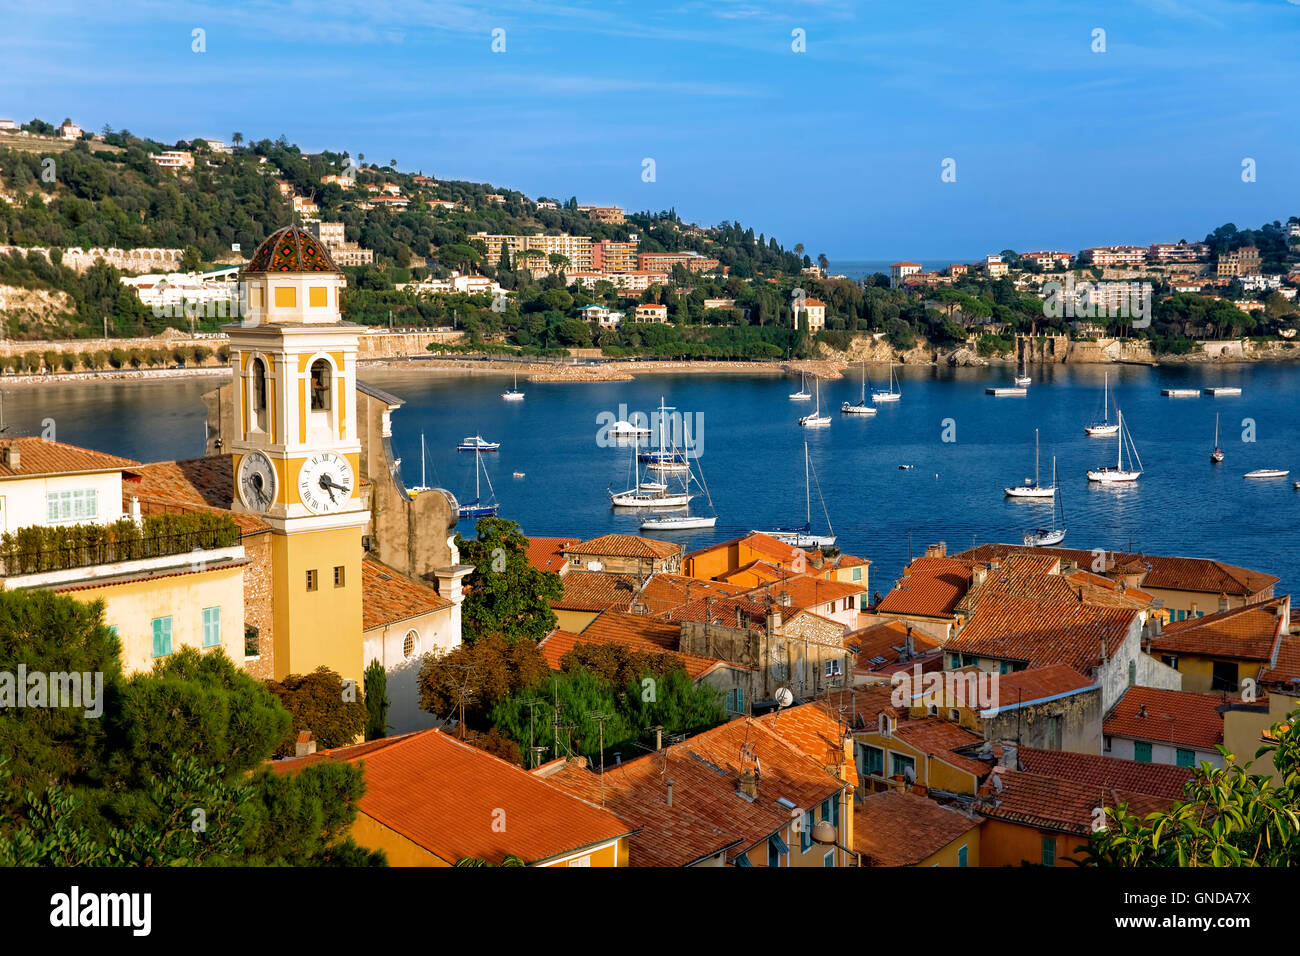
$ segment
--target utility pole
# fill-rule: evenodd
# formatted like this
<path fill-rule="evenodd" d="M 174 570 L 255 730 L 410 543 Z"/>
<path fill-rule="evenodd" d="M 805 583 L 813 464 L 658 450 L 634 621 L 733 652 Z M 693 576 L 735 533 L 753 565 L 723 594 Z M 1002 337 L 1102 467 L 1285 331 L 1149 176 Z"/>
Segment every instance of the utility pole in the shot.
<path fill-rule="evenodd" d="M 603 779 L 604 773 L 604 759 L 603 732 L 604 722 L 612 716 L 599 712 L 588 712 L 586 715 L 588 719 L 595 720 L 598 724 L 599 732 L 600 764 L 601 805 L 603 806 L 605 800 Z"/>

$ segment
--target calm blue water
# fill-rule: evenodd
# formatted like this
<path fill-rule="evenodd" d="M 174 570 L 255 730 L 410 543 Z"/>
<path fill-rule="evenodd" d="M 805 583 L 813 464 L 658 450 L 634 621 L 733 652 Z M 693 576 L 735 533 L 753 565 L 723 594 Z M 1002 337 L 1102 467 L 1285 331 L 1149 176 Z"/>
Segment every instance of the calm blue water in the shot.
<path fill-rule="evenodd" d="M 677 535 L 690 548 L 757 529 L 803 523 L 805 439 L 840 546 L 873 561 L 872 589 L 887 590 L 912 553 L 939 539 L 958 551 L 977 541 L 1018 541 L 1024 530 L 1050 521 L 1050 503 L 1005 499 L 1002 489 L 1033 474 L 1033 429 L 1041 429 L 1043 481 L 1056 455 L 1067 528 L 1065 545 L 1213 557 L 1279 575 L 1283 591 L 1300 582 L 1300 495 L 1291 485 L 1300 474 L 1300 367 L 1239 365 L 1214 368 L 1109 367 L 1109 374 L 1146 471 L 1131 487 L 1099 487 L 1086 481 L 1086 469 L 1114 462 L 1115 440 L 1086 437 L 1082 427 L 1100 414 L 1103 366 L 1033 368 L 1034 382 L 1026 398 L 988 398 L 985 386 L 1009 383 L 1009 369 L 900 369 L 903 400 L 868 419 L 839 415 L 839 403 L 859 398 L 857 378 L 822 384 L 822 404 L 833 416 L 831 428 L 808 430 L 794 423 L 811 405 L 787 400 L 798 379 L 733 375 L 645 375 L 637 381 L 593 384 L 519 383 L 528 396 L 521 404 L 501 400 L 508 377 L 434 375 L 427 372 L 367 370 L 366 379 L 407 399 L 393 417 L 394 446 L 409 485 L 420 481 L 420 432 L 428 445 L 429 483 L 447 487 L 464 501 L 474 496 L 474 456 L 454 450 L 459 438 L 476 433 L 503 444 L 500 452 L 482 456 L 506 518 L 517 520 L 528 534 L 591 536 L 614 531 L 636 533 L 640 516 L 612 511 L 605 494 L 628 486 L 630 449 L 597 445 L 597 418 L 602 412 L 653 411 L 662 395 L 682 412 L 702 415 L 701 462 L 719 517 L 717 529 Z M 4 405 L 11 432 L 38 434 L 42 417 L 56 418 L 59 439 L 144 460 L 190 457 L 203 453 L 203 392 L 214 386 L 212 379 L 8 389 Z M 1159 395 L 1162 387 L 1200 387 L 1221 384 L 1242 386 L 1242 397 L 1171 399 Z M 1242 474 L 1259 467 L 1291 468 L 1286 480 L 1244 481 Z M 1210 465 L 1215 412 L 1220 412 L 1224 464 Z M 813 528 L 826 524 L 813 488 Z M 1255 442 L 1243 441 L 1243 418 L 1255 422 Z M 956 442 L 941 441 L 945 419 L 951 418 Z"/>

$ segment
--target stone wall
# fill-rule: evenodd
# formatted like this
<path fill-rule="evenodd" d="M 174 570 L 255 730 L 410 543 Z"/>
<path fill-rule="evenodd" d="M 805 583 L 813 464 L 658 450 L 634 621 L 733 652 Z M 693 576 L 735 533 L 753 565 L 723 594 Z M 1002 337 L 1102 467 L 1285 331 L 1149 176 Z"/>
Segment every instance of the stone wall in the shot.
<path fill-rule="evenodd" d="M 138 248 L 134 249 L 102 248 L 84 249 L 73 247 L 62 249 L 62 264 L 82 274 L 101 258 L 107 263 L 123 271 L 135 273 L 166 273 L 179 271 L 184 250 L 163 248 Z M 50 249 L 46 247 L 34 247 L 0 246 L 0 255 L 15 252 L 25 255 L 33 252 L 50 259 Z"/>
<path fill-rule="evenodd" d="M 244 568 L 244 608 L 245 626 L 258 628 L 258 657 L 244 659 L 244 670 L 259 681 L 274 677 L 274 632 L 272 606 L 272 568 L 271 533 L 266 531 L 240 539 L 250 563 Z"/>
<path fill-rule="evenodd" d="M 465 333 L 457 331 L 446 332 L 432 331 L 408 332 L 384 332 L 364 333 L 359 337 L 357 359 L 361 361 L 388 358 L 400 358 L 408 356 L 428 354 L 427 346 L 434 343 L 441 344 L 457 344 L 465 338 Z"/>

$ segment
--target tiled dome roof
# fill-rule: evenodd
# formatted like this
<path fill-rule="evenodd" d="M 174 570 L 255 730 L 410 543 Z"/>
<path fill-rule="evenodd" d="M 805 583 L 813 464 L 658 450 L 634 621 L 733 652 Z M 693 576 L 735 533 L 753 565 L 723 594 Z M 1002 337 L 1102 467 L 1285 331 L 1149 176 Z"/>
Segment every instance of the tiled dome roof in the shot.
<path fill-rule="evenodd" d="M 323 244 L 313 235 L 299 228 L 291 226 L 275 232 L 258 247 L 244 273 L 315 273 L 339 271 Z"/>

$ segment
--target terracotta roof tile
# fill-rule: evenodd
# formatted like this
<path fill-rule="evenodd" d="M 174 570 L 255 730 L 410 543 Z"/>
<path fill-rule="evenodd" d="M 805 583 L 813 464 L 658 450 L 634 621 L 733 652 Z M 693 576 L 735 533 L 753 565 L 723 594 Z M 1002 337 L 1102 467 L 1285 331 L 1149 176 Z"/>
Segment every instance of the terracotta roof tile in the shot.
<path fill-rule="evenodd" d="M 22 478 L 65 473 L 83 473 L 119 470 L 138 464 L 132 460 L 35 436 L 20 436 L 0 441 L 0 448 L 16 447 L 19 454 L 19 465 L 16 469 L 9 466 L 0 454 L 0 479 L 15 477 Z"/>
<path fill-rule="evenodd" d="M 362 560 L 362 595 L 363 629 L 367 630 L 410 619 L 425 613 L 453 607 L 452 602 L 441 596 L 433 589 L 372 558 Z"/>
<path fill-rule="evenodd" d="M 1016 709 L 1054 698 L 1099 689 L 1100 685 L 1093 679 L 1066 665 L 1053 664 L 1046 666 L 1022 670 L 1000 675 L 997 683 L 998 699 L 993 706 L 999 711 Z"/>
<path fill-rule="evenodd" d="M 1187 746 L 1213 752 L 1215 747 L 1223 742 L 1223 717 L 1219 709 L 1225 702 L 1222 696 L 1136 686 L 1131 686 L 1105 717 L 1102 730 L 1106 734 Z"/>
<path fill-rule="evenodd" d="M 854 810 L 854 850 L 862 855 L 864 865 L 889 866 L 911 866 L 919 863 L 980 826 L 980 822 L 959 811 L 945 807 L 926 797 L 915 793 L 890 790 L 867 796 Z"/>
<path fill-rule="evenodd" d="M 570 571 L 562 577 L 563 591 L 560 598 L 551 602 L 553 608 L 578 611 L 602 611 L 610 608 L 627 609 L 640 588 L 642 582 L 635 576 L 631 575 L 586 571 Z"/>
<path fill-rule="evenodd" d="M 575 537 L 535 537 L 528 537 L 527 560 L 532 566 L 540 570 L 559 573 L 564 569 L 567 563 L 563 553 L 566 548 L 581 541 Z"/>
<path fill-rule="evenodd" d="M 576 852 L 628 835 L 634 828 L 615 814 L 496 757 L 434 729 L 377 742 L 327 751 L 312 758 L 282 760 L 272 764 L 277 773 L 291 773 L 322 759 L 361 763 L 367 789 L 357 804 L 362 812 L 448 862 L 471 856 L 499 864 L 507 854 L 516 854 L 530 864 Z M 491 822 L 504 811 L 507 827 L 497 828 Z"/>
<path fill-rule="evenodd" d="M 1140 816 L 1168 807 L 1175 798 L 1119 789 L 1110 786 L 1081 782 L 1027 772 L 999 768 L 996 772 L 1002 782 L 1002 789 L 976 802 L 975 809 L 983 816 L 1038 828 L 1055 830 L 1080 835 L 1082 845 L 1090 832 L 1096 808 L 1127 804 L 1130 812 Z"/>
<path fill-rule="evenodd" d="M 1259 679 L 1260 685 L 1294 689 L 1300 682 L 1300 636 L 1288 635 L 1280 639 L 1275 665 L 1263 670 Z"/>
<path fill-rule="evenodd" d="M 1043 602 L 1015 597 L 989 596 L 980 600 L 971 618 L 957 635 L 945 645 L 945 651 L 1004 660 L 1023 661 L 1030 669 L 1063 663 L 1079 671 L 1088 671 L 1100 663 L 1103 640 L 1109 657 L 1113 655 L 1123 642 L 1139 611 L 1057 602 Z"/>
<path fill-rule="evenodd" d="M 662 559 L 681 554 L 683 548 L 678 544 L 634 535 L 620 534 L 608 534 L 569 546 L 565 549 L 568 554 Z"/>
<path fill-rule="evenodd" d="M 797 574 L 778 580 L 759 585 L 746 592 L 744 596 L 755 602 L 764 601 L 769 595 L 775 600 L 780 600 L 783 595 L 788 595 L 788 607 L 807 611 L 828 603 L 843 601 L 847 597 L 854 597 L 863 593 L 863 584 L 828 580 L 808 574 Z"/>
<path fill-rule="evenodd" d="M 855 668 L 865 673 L 881 670 L 892 670 L 905 654 L 908 626 L 896 621 L 888 621 L 850 632 L 843 637 L 844 646 L 856 654 Z M 909 668 L 917 657 L 926 657 L 940 648 L 938 643 L 914 629 L 912 633 L 913 658 L 905 662 Z"/>
<path fill-rule="evenodd" d="M 1217 612 L 1164 625 L 1160 634 L 1153 636 L 1150 642 L 1153 651 L 1174 654 L 1194 654 L 1250 661 L 1270 661 L 1284 631 L 1283 607 L 1289 599 L 1284 596 L 1261 603 Z"/>
<path fill-rule="evenodd" d="M 880 602 L 876 610 L 881 614 L 950 617 L 971 584 L 975 565 L 971 562 L 952 558 L 922 557 L 914 560 L 904 571 L 903 576 Z"/>
<path fill-rule="evenodd" d="M 1017 752 L 1021 768 L 1028 772 L 1099 787 L 1114 788 L 1172 799 L 1182 798 L 1185 783 L 1194 775 L 1192 769 L 1163 764 L 1146 763 L 1098 755 L 1020 747 Z"/>
<path fill-rule="evenodd" d="M 243 535 L 269 531 L 271 526 L 262 518 L 249 512 L 231 510 L 234 493 L 233 461 L 231 455 L 214 455 L 189 460 L 163 461 L 134 466 L 123 472 L 123 509 L 128 509 L 132 496 L 140 499 L 142 512 L 146 514 L 179 509 L 217 511 L 228 513 Z"/>

